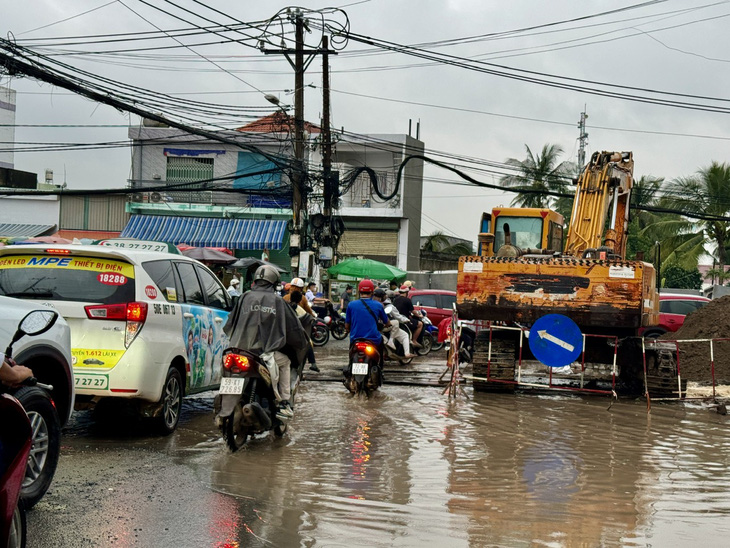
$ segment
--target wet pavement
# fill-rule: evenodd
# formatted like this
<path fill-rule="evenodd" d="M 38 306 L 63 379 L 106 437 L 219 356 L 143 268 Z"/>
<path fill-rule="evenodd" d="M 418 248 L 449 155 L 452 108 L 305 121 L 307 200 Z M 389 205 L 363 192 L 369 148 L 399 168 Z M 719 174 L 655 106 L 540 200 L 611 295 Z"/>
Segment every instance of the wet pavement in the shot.
<path fill-rule="evenodd" d="M 643 400 L 614 402 L 602 397 L 473 394 L 469 385 L 465 396 L 450 402 L 439 386 L 386 385 L 370 399 L 352 398 L 341 383 L 323 380 L 336 378 L 344 355 L 345 342 L 330 343 L 316 352 L 322 373 L 311 375 L 301 386 L 294 419 L 285 438 L 260 437 L 234 455 L 227 450 L 212 422 L 212 392 L 186 399 L 179 430 L 164 439 L 139 430 L 139 424 L 123 419 L 97 425 L 88 412 L 78 412 L 64 434 L 61 460 L 51 492 L 29 513 L 29 546 L 174 546 L 178 547 L 365 546 L 567 546 L 725 546 L 730 532 L 730 441 L 728 419 L 699 402 L 653 404 L 650 415 Z M 443 369 L 443 351 L 412 362 L 415 371 Z"/>

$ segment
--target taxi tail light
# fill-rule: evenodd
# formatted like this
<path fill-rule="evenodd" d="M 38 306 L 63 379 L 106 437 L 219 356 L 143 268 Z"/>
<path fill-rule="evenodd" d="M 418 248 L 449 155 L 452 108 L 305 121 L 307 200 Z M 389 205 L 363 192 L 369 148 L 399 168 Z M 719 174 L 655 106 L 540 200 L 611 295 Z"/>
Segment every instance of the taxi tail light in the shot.
<path fill-rule="evenodd" d="M 248 372 L 251 366 L 249 359 L 245 356 L 233 353 L 229 353 L 224 356 L 223 363 L 224 368 L 230 371 L 231 373 L 236 374 Z"/>
<path fill-rule="evenodd" d="M 125 340 L 125 348 L 128 348 L 138 334 L 145 322 L 147 317 L 148 307 L 147 303 L 141 302 L 131 302 L 127 303 L 106 305 L 91 305 L 85 306 L 86 315 L 90 319 L 126 321 Z"/>

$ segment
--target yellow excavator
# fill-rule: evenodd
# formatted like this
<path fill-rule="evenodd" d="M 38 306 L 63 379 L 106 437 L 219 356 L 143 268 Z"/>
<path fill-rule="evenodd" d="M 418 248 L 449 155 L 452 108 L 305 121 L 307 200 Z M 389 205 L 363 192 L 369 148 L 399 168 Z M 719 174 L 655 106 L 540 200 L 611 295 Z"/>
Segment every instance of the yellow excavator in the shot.
<path fill-rule="evenodd" d="M 658 324 L 658 295 L 655 269 L 650 263 L 625 258 L 634 163 L 631 152 L 595 152 L 577 179 L 570 221 L 565 236 L 563 217 L 553 210 L 533 208 L 496 208 L 482 216 L 477 255 L 460 257 L 457 286 L 457 310 L 460 320 L 487 320 L 487 325 L 527 329 L 547 313 L 563 315 L 572 319 L 584 335 L 599 335 L 585 338 L 585 362 L 613 364 L 615 346 L 618 339 L 617 362 L 621 391 L 642 393 L 648 388 L 650 393 L 666 395 L 678 392 L 673 356 L 655 345 L 647 353 L 648 374 L 644 375 L 642 343 L 638 330 Z M 515 380 L 515 364 L 519 359 L 532 358 L 517 329 L 482 329 L 477 338 L 472 359 L 475 390 L 510 391 L 520 384 Z"/>

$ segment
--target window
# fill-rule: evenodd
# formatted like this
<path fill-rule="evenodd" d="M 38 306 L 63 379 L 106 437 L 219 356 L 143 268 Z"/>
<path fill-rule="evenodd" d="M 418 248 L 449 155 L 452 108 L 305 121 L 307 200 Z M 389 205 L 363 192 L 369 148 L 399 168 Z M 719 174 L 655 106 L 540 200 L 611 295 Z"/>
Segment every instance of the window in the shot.
<path fill-rule="evenodd" d="M 437 301 L 437 295 L 433 294 L 419 294 L 414 296 L 412 300 L 415 305 L 419 306 L 428 307 L 439 308 Z"/>
<path fill-rule="evenodd" d="M 205 301 L 203 293 L 192 263 L 178 262 L 176 265 L 181 281 L 184 294 L 182 298 L 183 302 L 190 304 L 197 304 L 204 305 Z"/>
<path fill-rule="evenodd" d="M 214 175 L 214 158 L 188 157 L 167 157 L 166 178 L 167 185 L 175 185 L 176 189 L 180 187 L 180 183 L 195 183 L 208 180 L 213 179 Z M 202 201 L 207 195 L 207 193 L 199 192 L 181 192 L 177 194 L 178 200 L 185 201 Z M 191 188 L 198 185 L 191 184 Z"/>
<path fill-rule="evenodd" d="M 504 228 L 505 224 L 509 225 L 512 245 L 516 246 L 522 249 L 532 249 L 541 248 L 542 237 L 543 221 L 540 217 L 535 218 L 531 217 L 500 217 L 495 220 L 495 238 L 494 249 L 497 250 L 505 244 L 505 232 Z"/>
<path fill-rule="evenodd" d="M 674 299 L 670 300 L 660 301 L 660 312 L 673 314 L 686 315 L 700 308 L 706 304 L 706 301 L 696 300 L 679 300 Z"/>
<path fill-rule="evenodd" d="M 452 310 L 455 303 L 456 297 L 453 295 L 440 295 L 441 308 L 445 309 Z"/>
<path fill-rule="evenodd" d="M 550 231 L 548 244 L 552 251 L 562 251 L 563 247 L 563 226 L 551 221 L 550 224 Z"/>
<path fill-rule="evenodd" d="M 168 302 L 177 302 L 180 298 L 180 292 L 179 283 L 172 265 L 172 261 L 165 260 L 147 262 L 142 265 L 144 269 L 153 280 Z"/>
<path fill-rule="evenodd" d="M 208 271 L 198 266 L 195 266 L 204 288 L 204 292 L 207 297 L 208 303 L 209 306 L 225 310 L 230 309 L 230 304 L 227 295 L 228 295 L 222 285 L 215 276 Z"/>
<path fill-rule="evenodd" d="M 28 299 L 70 301 L 78 301 L 87 303 L 118 304 L 133 301 L 135 293 L 134 267 L 127 262 L 108 259 L 101 261 L 96 257 L 86 257 L 74 256 L 70 266 L 65 267 L 43 266 L 12 267 L 0 269 L 0 295 Z M 30 257 L 29 263 L 35 259 L 39 264 L 48 258 L 40 255 Z M 96 265 L 75 267 L 81 264 Z"/>

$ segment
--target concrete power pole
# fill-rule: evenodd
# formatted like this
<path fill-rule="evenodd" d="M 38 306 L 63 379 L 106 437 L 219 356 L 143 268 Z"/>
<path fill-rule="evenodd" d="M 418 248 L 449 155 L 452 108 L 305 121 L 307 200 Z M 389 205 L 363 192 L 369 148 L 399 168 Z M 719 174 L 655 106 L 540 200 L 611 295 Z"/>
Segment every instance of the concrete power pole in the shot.
<path fill-rule="evenodd" d="M 587 144 L 588 136 L 585 129 L 586 120 L 588 116 L 585 111 L 585 105 L 584 110 L 581 114 L 581 117 L 578 126 L 580 130 L 579 141 L 578 164 L 578 168 L 582 169 L 585 164 L 585 145 Z"/>
<path fill-rule="evenodd" d="M 260 50 L 265 54 L 284 54 L 295 73 L 294 110 L 294 155 L 296 168 L 292 176 L 292 194 L 293 226 L 290 238 L 290 255 L 298 257 L 299 251 L 305 250 L 307 245 L 303 238 L 306 233 L 305 217 L 307 210 L 307 198 L 305 189 L 306 179 L 304 116 L 304 74 L 315 55 L 323 53 L 323 49 L 305 49 L 304 38 L 304 29 L 308 30 L 305 19 L 299 9 L 294 9 L 289 16 L 290 21 L 295 25 L 295 48 L 265 49 Z"/>

